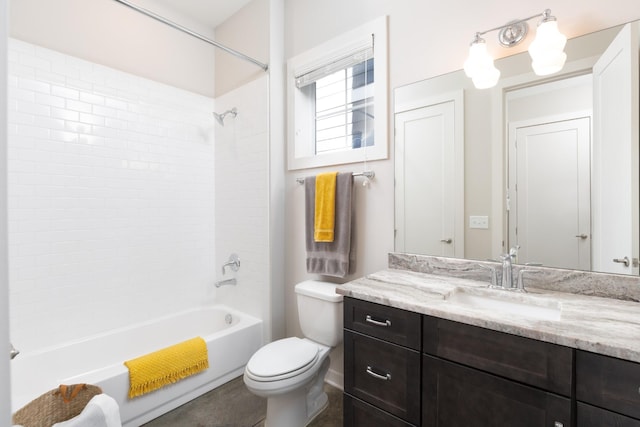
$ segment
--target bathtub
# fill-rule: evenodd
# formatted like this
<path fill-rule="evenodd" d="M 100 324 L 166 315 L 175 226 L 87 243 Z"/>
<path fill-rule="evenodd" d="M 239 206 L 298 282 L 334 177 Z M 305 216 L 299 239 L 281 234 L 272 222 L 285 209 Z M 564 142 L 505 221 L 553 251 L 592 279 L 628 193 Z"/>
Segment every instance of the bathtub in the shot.
<path fill-rule="evenodd" d="M 41 394 L 62 384 L 88 383 L 98 385 L 119 403 L 123 427 L 132 427 L 141 425 L 217 387 L 242 374 L 244 366 L 251 356 L 262 345 L 262 320 L 220 305 L 183 311 L 178 313 L 31 353 L 22 353 L 11 362 L 12 408 L 14 412 Z M 130 400 L 127 396 L 129 385 L 128 371 L 122 362 L 180 342 L 196 336 L 202 336 L 207 343 L 210 367 L 205 371 L 145 395 Z"/>

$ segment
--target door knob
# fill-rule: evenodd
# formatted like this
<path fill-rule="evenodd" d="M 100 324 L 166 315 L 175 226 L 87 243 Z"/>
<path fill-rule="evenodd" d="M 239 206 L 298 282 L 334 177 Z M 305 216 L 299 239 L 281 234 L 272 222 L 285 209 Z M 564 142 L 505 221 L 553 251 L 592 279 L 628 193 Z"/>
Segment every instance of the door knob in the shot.
<path fill-rule="evenodd" d="M 452 239 L 450 238 L 446 238 L 448 239 L 442 239 L 439 241 L 445 243 L 450 244 L 452 243 Z"/>
<path fill-rule="evenodd" d="M 588 238 L 588 235 L 586 234 L 581 234 L 574 236 L 578 238 L 579 238 L 583 240 Z"/>
<path fill-rule="evenodd" d="M 625 267 L 628 267 L 630 264 L 629 258 L 626 255 L 623 259 L 617 258 L 613 259 L 613 262 L 617 263 L 621 263 L 624 264 Z"/>

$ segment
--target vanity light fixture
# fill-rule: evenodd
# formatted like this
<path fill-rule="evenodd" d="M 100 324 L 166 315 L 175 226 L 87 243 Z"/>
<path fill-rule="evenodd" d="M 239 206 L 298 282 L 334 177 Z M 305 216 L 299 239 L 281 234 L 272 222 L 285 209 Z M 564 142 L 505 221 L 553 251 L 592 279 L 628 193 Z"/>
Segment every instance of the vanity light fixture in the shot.
<path fill-rule="evenodd" d="M 534 15 L 524 19 L 512 21 L 502 26 L 476 33 L 470 47 L 469 55 L 464 65 L 464 70 L 467 76 L 471 78 L 476 88 L 481 89 L 494 87 L 500 76 L 500 72 L 494 65 L 494 60 L 487 51 L 486 42 L 481 36 L 489 32 L 499 30 L 498 39 L 500 44 L 505 47 L 514 47 L 527 37 L 528 29 L 527 21 L 539 17 L 543 18 L 538 24 L 535 38 L 528 48 L 532 61 L 532 69 L 538 75 L 545 75 L 552 74 L 561 70 L 566 60 L 564 49 L 567 38 L 558 31 L 557 21 L 548 8 L 543 13 Z"/>

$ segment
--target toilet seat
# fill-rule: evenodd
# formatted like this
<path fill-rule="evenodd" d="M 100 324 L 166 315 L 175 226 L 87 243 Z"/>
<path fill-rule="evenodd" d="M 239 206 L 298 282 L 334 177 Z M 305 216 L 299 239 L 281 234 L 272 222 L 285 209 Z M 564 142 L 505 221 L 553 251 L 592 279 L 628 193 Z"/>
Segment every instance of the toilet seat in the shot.
<path fill-rule="evenodd" d="M 319 357 L 320 349 L 318 345 L 309 341 L 295 337 L 291 337 L 272 342 L 259 349 L 251 358 L 246 366 L 245 372 L 247 376 L 255 381 L 264 382 L 278 381 L 297 376 L 312 368 L 316 363 Z"/>

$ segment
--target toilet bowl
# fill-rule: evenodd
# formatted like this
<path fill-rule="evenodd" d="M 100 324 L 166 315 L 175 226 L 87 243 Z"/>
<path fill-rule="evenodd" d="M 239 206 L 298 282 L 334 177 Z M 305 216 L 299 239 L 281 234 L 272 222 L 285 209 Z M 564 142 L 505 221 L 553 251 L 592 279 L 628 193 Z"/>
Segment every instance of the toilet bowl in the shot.
<path fill-rule="evenodd" d="M 260 348 L 251 358 L 245 367 L 244 382 L 248 390 L 254 394 L 267 398 L 267 414 L 264 427 L 303 427 L 313 420 L 327 405 L 328 398 L 323 389 L 325 376 L 330 364 L 329 354 L 332 347 L 341 342 L 342 332 L 342 296 L 335 294 L 335 285 L 325 282 L 307 281 L 296 285 L 300 324 L 305 338 L 291 337 L 275 341 Z"/>

